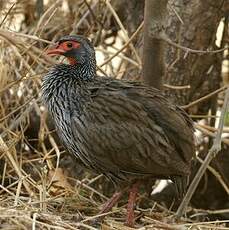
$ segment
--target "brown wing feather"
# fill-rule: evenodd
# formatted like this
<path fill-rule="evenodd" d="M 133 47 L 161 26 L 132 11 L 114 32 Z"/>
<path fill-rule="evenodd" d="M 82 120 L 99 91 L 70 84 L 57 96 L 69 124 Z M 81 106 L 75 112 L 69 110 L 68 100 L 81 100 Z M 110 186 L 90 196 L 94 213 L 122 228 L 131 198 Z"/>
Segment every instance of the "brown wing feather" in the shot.
<path fill-rule="evenodd" d="M 177 107 L 173 106 L 155 89 L 150 89 L 138 83 L 132 83 L 116 81 L 110 81 L 104 80 L 104 85 L 99 78 L 97 87 L 95 81 L 91 90 L 92 101 L 84 108 L 85 110 L 81 117 L 72 115 L 72 129 L 74 129 L 74 139 L 77 140 L 79 149 L 85 154 L 91 165 L 89 166 L 100 172 L 107 174 L 111 174 L 123 179 L 130 174 L 137 175 L 151 175 L 157 177 L 162 177 L 170 175 L 185 175 L 189 173 L 190 164 L 190 160 L 194 153 L 193 138 L 193 132 L 190 126 L 189 120 L 181 113 Z"/>

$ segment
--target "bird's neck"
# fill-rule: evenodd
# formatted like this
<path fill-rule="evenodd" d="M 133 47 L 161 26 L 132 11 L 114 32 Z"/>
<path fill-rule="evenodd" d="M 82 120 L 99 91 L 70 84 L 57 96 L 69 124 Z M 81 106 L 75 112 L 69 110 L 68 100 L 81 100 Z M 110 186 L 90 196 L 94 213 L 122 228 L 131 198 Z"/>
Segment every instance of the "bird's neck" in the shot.
<path fill-rule="evenodd" d="M 45 75 L 43 79 L 42 90 L 43 91 L 42 96 L 44 100 L 45 103 L 49 105 L 52 100 L 56 100 L 58 98 L 60 99 L 61 95 L 68 95 L 71 91 L 73 92 L 74 91 L 76 98 L 78 93 L 79 94 L 87 94 L 86 86 L 88 82 L 92 81 L 95 77 L 96 73 L 96 67 L 94 62 L 94 65 L 90 64 L 91 65 L 84 64 L 86 65 L 74 65 L 60 64 L 55 66 Z M 66 100 L 68 100 L 70 96 L 66 96 Z"/>
<path fill-rule="evenodd" d="M 77 79 L 75 80 L 84 81 L 89 81 L 94 79 L 96 75 L 96 64 L 94 63 L 85 63 L 82 65 L 77 63 L 73 65 L 68 65 L 69 68 L 71 72 L 72 76 L 73 76 Z"/>
<path fill-rule="evenodd" d="M 75 62 L 71 64 L 59 64 L 54 67 L 52 71 L 56 73 L 54 74 L 60 81 L 63 80 L 65 81 L 66 80 L 66 76 L 70 81 L 70 79 L 76 81 L 83 83 L 84 82 L 90 81 L 94 79 L 96 75 L 96 63 L 95 59 L 92 58 L 92 59 L 85 62 L 83 64 Z"/>

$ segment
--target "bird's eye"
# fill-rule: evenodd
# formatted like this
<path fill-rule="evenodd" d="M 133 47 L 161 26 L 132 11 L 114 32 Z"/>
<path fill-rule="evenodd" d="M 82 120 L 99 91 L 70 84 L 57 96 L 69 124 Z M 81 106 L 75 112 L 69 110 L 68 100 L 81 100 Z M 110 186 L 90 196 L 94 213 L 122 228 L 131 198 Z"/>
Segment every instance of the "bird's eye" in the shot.
<path fill-rule="evenodd" d="M 69 42 L 66 44 L 68 48 L 72 48 L 73 46 L 74 45 L 70 42 Z"/>

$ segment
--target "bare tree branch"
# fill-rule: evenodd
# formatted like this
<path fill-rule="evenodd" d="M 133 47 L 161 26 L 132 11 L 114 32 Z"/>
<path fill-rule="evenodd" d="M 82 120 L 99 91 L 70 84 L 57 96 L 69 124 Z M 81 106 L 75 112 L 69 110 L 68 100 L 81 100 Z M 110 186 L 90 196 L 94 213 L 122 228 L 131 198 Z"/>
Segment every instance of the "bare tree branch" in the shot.
<path fill-rule="evenodd" d="M 211 161 L 217 154 L 221 149 L 221 144 L 222 140 L 221 139 L 224 123 L 224 119 L 229 106 L 229 86 L 226 91 L 226 95 L 225 97 L 223 106 L 218 127 L 212 148 L 209 151 L 203 163 L 199 169 L 190 186 L 185 196 L 176 213 L 177 218 L 179 218 L 184 214 L 187 207 L 199 183 L 202 177 Z"/>

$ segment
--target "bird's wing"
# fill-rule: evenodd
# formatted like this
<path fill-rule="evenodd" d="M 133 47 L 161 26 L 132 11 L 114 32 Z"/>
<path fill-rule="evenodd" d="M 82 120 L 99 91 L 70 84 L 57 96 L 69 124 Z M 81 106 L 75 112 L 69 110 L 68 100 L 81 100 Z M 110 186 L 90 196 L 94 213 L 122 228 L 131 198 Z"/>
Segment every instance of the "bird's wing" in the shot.
<path fill-rule="evenodd" d="M 193 134 L 182 114 L 173 106 L 155 89 L 150 89 L 138 83 L 132 83 L 117 81 L 104 81 L 103 85 L 99 79 L 96 85 L 96 81 L 91 88 L 91 96 L 92 100 L 80 116 L 73 113 L 72 118 L 72 126 L 74 138 L 85 156 L 101 172 L 119 175 L 123 172 L 135 174 L 152 174 L 156 176 L 160 176 L 172 174 L 177 175 L 188 173 L 190 159 L 193 154 L 192 142 Z"/>

